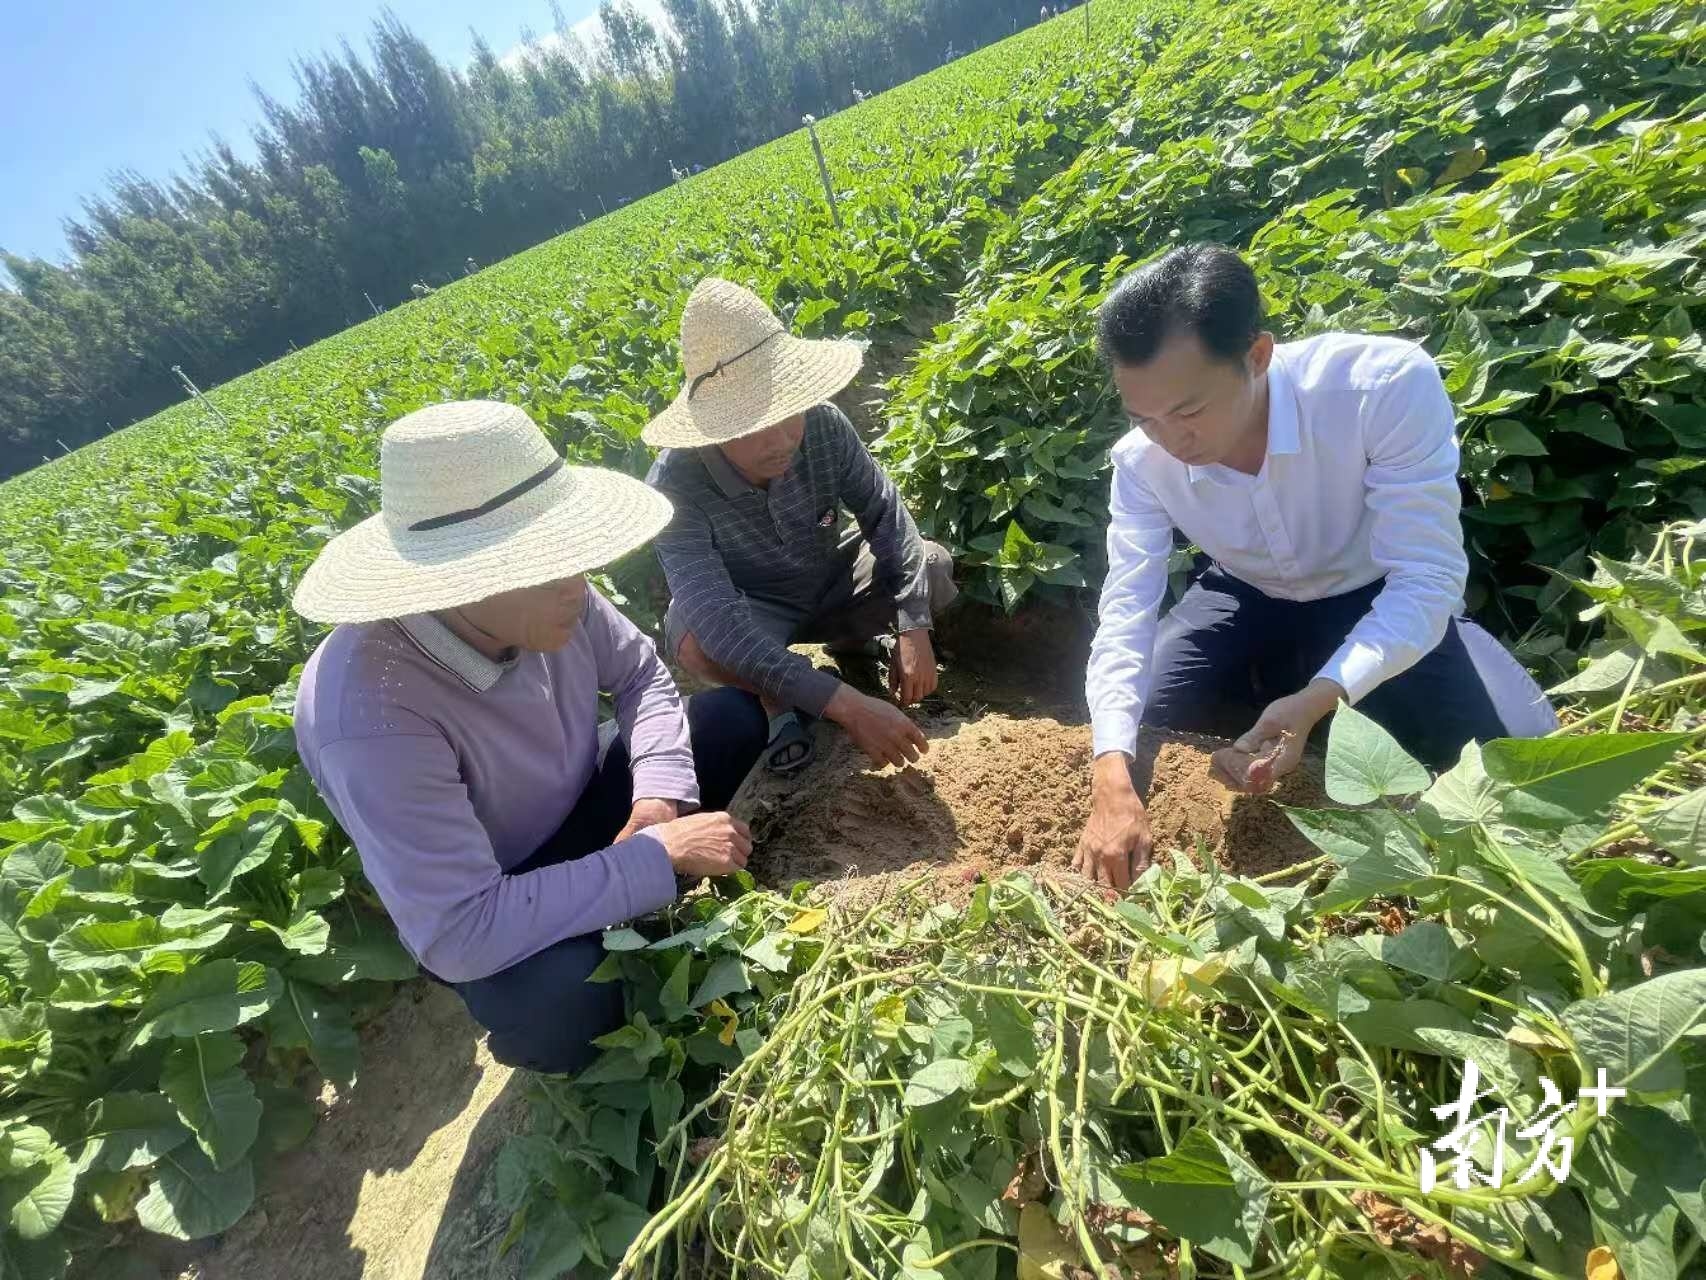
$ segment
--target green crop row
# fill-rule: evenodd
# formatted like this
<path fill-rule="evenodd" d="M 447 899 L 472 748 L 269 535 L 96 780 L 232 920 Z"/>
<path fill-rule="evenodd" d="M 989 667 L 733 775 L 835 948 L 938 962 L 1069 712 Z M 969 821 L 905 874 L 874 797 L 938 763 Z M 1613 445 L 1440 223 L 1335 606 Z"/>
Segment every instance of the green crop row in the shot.
<path fill-rule="evenodd" d="M 1425 343 L 1443 363 L 1462 420 L 1476 607 L 1502 610 L 1504 626 L 1519 632 L 1543 617 L 1559 647 L 1565 622 L 1540 570 L 1579 567 L 1589 549 L 1627 556 L 1647 524 L 1706 511 L 1706 493 L 1691 477 L 1701 443 L 1702 354 L 1696 329 L 1706 175 L 1699 134 L 1706 28 L 1690 6 L 1634 0 L 1518 7 L 1394 2 L 1365 7 L 1350 25 L 1336 11 L 1253 4 L 1238 21 L 1172 41 L 1163 57 L 1167 89 L 1115 114 L 1073 165 L 1045 185 L 991 239 L 954 316 L 898 383 L 880 450 L 913 495 L 927 527 L 983 565 L 982 594 L 1013 604 L 1035 583 L 1065 587 L 1100 578 L 1107 449 L 1126 428 L 1092 348 L 1094 309 L 1120 270 L 1174 242 L 1215 237 L 1246 247 L 1261 274 L 1283 337 L 1332 328 L 1402 333 Z"/>

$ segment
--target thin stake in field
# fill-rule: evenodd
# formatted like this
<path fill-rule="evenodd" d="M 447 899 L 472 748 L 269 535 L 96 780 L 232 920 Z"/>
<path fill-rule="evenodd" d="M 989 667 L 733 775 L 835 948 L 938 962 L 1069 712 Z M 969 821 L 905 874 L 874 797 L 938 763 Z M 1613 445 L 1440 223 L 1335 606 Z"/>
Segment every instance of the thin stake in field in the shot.
<path fill-rule="evenodd" d="M 202 407 L 228 429 L 231 423 L 210 402 L 195 383 L 185 374 L 180 365 L 174 365 L 170 369 L 183 386 L 198 402 Z"/>
<path fill-rule="evenodd" d="M 834 224 L 840 230 L 843 226 L 831 177 L 821 143 L 815 129 L 816 118 L 808 113 L 802 119 L 808 133 Z"/>

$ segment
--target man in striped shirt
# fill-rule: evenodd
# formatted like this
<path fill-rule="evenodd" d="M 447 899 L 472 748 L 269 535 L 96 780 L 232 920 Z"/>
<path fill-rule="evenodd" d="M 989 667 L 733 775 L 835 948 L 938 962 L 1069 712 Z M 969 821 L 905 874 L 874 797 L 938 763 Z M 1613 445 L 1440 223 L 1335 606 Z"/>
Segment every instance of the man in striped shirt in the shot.
<path fill-rule="evenodd" d="M 683 315 L 682 346 L 689 382 L 674 404 L 649 425 L 644 438 L 665 447 L 647 481 L 671 500 L 676 514 L 656 545 L 673 596 L 665 625 L 665 650 L 682 668 L 703 679 L 748 690 L 762 700 L 773 721 L 769 766 L 784 773 L 805 766 L 814 754 L 809 721 L 820 716 L 837 722 L 875 763 L 905 765 L 927 749 L 927 740 L 900 707 L 917 703 L 936 689 L 933 620 L 957 595 L 947 552 L 922 538 L 895 489 L 831 398 L 852 379 L 863 352 L 852 342 L 795 340 L 754 294 L 714 278 L 697 287 Z M 866 696 L 787 647 L 814 640 L 841 651 L 875 650 L 874 639 L 889 653 L 892 702 Z"/>

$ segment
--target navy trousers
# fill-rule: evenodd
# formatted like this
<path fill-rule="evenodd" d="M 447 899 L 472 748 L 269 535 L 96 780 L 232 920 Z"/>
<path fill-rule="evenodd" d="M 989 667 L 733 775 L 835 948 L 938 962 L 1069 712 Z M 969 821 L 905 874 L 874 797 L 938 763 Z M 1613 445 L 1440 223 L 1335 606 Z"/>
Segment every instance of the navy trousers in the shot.
<path fill-rule="evenodd" d="M 1209 568 L 1159 624 L 1155 649 L 1155 673 L 1144 724 L 1237 739 L 1252 728 L 1268 702 L 1303 689 L 1338 649 L 1378 596 L 1382 581 L 1339 596 L 1304 602 L 1271 598 L 1216 566 Z M 1453 620 L 1439 646 L 1406 671 L 1377 687 L 1357 707 L 1387 729 L 1410 754 L 1438 772 L 1455 764 L 1464 744 L 1505 736 L 1502 722 Z"/>
<path fill-rule="evenodd" d="M 489 1047 L 495 1059 L 509 1066 L 551 1073 L 575 1072 L 588 1065 L 599 1052 L 589 1041 L 621 1026 L 625 1017 L 620 983 L 587 983 L 586 979 L 605 957 L 601 932 L 567 938 L 489 977 L 453 984 L 473 1017 L 489 1032 Z M 767 741 L 768 722 L 757 698 L 729 687 L 694 695 L 686 703 L 702 810 L 725 810 Z M 633 800 L 627 744 L 617 738 L 568 819 L 536 852 L 508 872 L 513 875 L 579 858 L 608 846 L 629 818 Z"/>

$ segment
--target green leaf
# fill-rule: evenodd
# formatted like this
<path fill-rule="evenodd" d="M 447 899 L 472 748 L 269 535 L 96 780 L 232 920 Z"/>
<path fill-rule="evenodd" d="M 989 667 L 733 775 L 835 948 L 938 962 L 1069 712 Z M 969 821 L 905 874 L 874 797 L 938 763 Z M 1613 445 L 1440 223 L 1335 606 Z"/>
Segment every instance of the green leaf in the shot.
<path fill-rule="evenodd" d="M 638 1170 L 639 1135 L 643 1112 L 625 1111 L 602 1106 L 593 1114 L 589 1129 L 589 1141 L 595 1150 L 631 1173 Z"/>
<path fill-rule="evenodd" d="M 944 1058 L 930 1063 L 914 1074 L 907 1083 L 903 1095 L 904 1105 L 910 1108 L 928 1106 L 945 1100 L 958 1093 L 969 1091 L 975 1086 L 977 1071 L 971 1063 L 961 1058 Z"/>
<path fill-rule="evenodd" d="M 1615 1218 L 1624 1237 L 1638 1237 L 1643 1218 L 1667 1200 L 1676 1205 L 1698 1233 L 1706 1233 L 1706 1200 L 1702 1193 L 1706 1177 L 1706 1153 L 1701 1136 L 1691 1128 L 1686 1108 L 1674 1103 L 1662 1108 L 1635 1105 L 1612 1100 L 1603 1129 L 1607 1142 L 1598 1149 L 1612 1158 L 1599 1163 L 1607 1175 L 1601 1183 L 1612 1195 L 1589 1197 L 1601 1219 Z"/>
<path fill-rule="evenodd" d="M 1694 904 L 1699 921 L 1696 935 L 1706 930 L 1706 867 L 1672 868 L 1634 858 L 1592 858 L 1574 871 L 1590 902 L 1598 912 L 1613 919 L 1628 919 L 1660 902 L 1673 899 L 1699 899 Z"/>
<path fill-rule="evenodd" d="M 304 870 L 292 879 L 291 885 L 297 908 L 307 910 L 324 906 L 343 896 L 346 887 L 344 877 L 338 872 L 327 868 L 311 867 Z"/>
<path fill-rule="evenodd" d="M 1681 658 L 1694 663 L 1706 663 L 1706 653 L 1690 641 L 1671 618 L 1647 610 L 1612 604 L 1607 607 L 1608 614 L 1624 632 L 1630 636 L 1648 657 L 1667 655 Z"/>
<path fill-rule="evenodd" d="M 1417 802 L 1417 816 L 1423 827 L 1431 835 L 1438 838 L 1471 826 L 1494 824 L 1502 814 L 1501 789 L 1488 777 L 1482 761 L 1480 744 L 1471 741 L 1464 747 L 1458 763 L 1439 777 Z"/>
<path fill-rule="evenodd" d="M 264 864 L 270 859 L 285 828 L 285 823 L 276 811 L 264 811 L 252 815 L 241 828 L 222 834 L 199 853 L 198 875 L 208 889 L 208 901 L 216 901 L 229 891 L 235 878 Z"/>
<path fill-rule="evenodd" d="M 205 1032 L 227 1031 L 250 1022 L 268 1010 L 278 998 L 281 988 L 279 976 L 263 964 L 225 959 L 200 963 L 186 972 L 163 977 L 139 1012 L 129 1041 L 137 1046 L 163 1037 L 189 1037 Z"/>
<path fill-rule="evenodd" d="M 1640 656 L 1633 648 L 1624 648 L 1595 659 L 1575 675 L 1549 689 L 1549 694 L 1566 696 L 1589 693 L 1600 693 L 1620 688 L 1627 683 Z"/>
<path fill-rule="evenodd" d="M 1483 745 L 1482 758 L 1489 777 L 1512 790 L 1505 803 L 1508 813 L 1540 823 L 1587 822 L 1602 815 L 1616 800 L 1667 761 L 1690 739 L 1688 734 L 1646 733 L 1619 733 L 1535 739 L 1499 739 Z"/>
<path fill-rule="evenodd" d="M 683 949 L 674 959 L 673 966 L 658 992 L 664 1018 L 671 1023 L 686 1018 L 691 1009 L 687 1002 L 693 958 L 691 950 Z"/>
<path fill-rule="evenodd" d="M 1614 1109 L 1610 1123 L 1592 1131 L 1573 1161 L 1571 1182 L 1581 1190 L 1589 1205 L 1595 1237 L 1612 1248 L 1623 1280 L 1673 1280 L 1677 1273 L 1673 1240 L 1679 1209 L 1666 1193 L 1665 1179 L 1647 1174 L 1641 1152 L 1630 1152 L 1627 1138 L 1617 1143 L 1611 1128 L 1621 1119 Z M 1635 1154 L 1638 1164 L 1626 1165 L 1621 1156 Z"/>
<path fill-rule="evenodd" d="M 175 1044 L 165 1057 L 160 1080 L 161 1089 L 175 1104 L 182 1119 L 195 1134 L 199 1146 L 222 1170 L 234 1167 L 248 1151 L 255 1139 L 261 1109 L 251 1082 L 240 1067 L 244 1054 L 243 1044 L 233 1033 L 206 1034 Z"/>
<path fill-rule="evenodd" d="M 1171 1232 L 1230 1262 L 1250 1267 L 1272 1186 L 1267 1179 L 1243 1157 L 1200 1126 L 1185 1132 L 1170 1154 L 1119 1166 L 1113 1173 L 1130 1201 Z"/>
<path fill-rule="evenodd" d="M 100 1145 L 96 1161 L 99 1167 L 116 1171 L 150 1165 L 166 1152 L 174 1149 L 190 1139 L 191 1133 L 182 1122 L 174 1105 L 164 1094 L 120 1091 L 108 1094 L 91 1105 L 87 1138 Z"/>
<path fill-rule="evenodd" d="M 1285 812 L 1292 825 L 1341 865 L 1341 870 L 1321 893 L 1310 900 L 1309 909 L 1316 914 L 1341 911 L 1377 896 L 1408 891 L 1426 882 L 1435 872 L 1427 850 L 1399 816 L 1388 810 L 1310 810 L 1286 807 Z"/>
<path fill-rule="evenodd" d="M 10 1227 L 24 1240 L 41 1240 L 57 1229 L 70 1207 L 75 1190 L 78 1172 L 63 1151 L 56 1146 L 51 1148 L 44 1159 L 27 1169 L 0 1181 L 0 1198 L 5 1206 Z"/>
<path fill-rule="evenodd" d="M 1655 1094 L 1681 1088 L 1684 1074 L 1682 1061 L 1675 1050 L 1678 1041 L 1706 1017 L 1706 968 L 1664 974 L 1628 988 L 1573 1003 L 1562 1012 L 1563 1021 L 1575 1039 L 1582 1058 L 1590 1069 L 1604 1068 L 1611 1084 Z"/>
<path fill-rule="evenodd" d="M 399 941 L 388 922 L 366 918 L 357 929 L 346 922 L 344 912 L 339 911 L 326 952 L 291 961 L 286 976 L 302 979 L 322 987 L 333 988 L 355 981 L 405 981 L 418 975 L 418 966 Z"/>
<path fill-rule="evenodd" d="M 1552 421 L 1554 429 L 1572 432 L 1588 437 L 1619 450 L 1628 450 L 1622 429 L 1610 410 L 1601 405 L 1589 405 L 1568 414 L 1561 415 Z"/>
<path fill-rule="evenodd" d="M 572 1274 L 585 1257 L 586 1222 L 580 1214 L 553 1197 L 539 1205 L 528 1222 L 521 1280 L 559 1280 Z"/>
<path fill-rule="evenodd" d="M 1326 767 L 1326 789 L 1329 797 L 1341 804 L 1356 806 L 1371 804 L 1384 797 L 1410 795 L 1426 790 L 1432 781 L 1426 769 L 1404 752 L 1393 736 L 1368 716 L 1347 705 L 1340 707 L 1331 720 Z"/>
<path fill-rule="evenodd" d="M 21 1280 L 63 1280 L 70 1263 L 70 1256 L 62 1235 L 56 1234 L 42 1240 L 28 1241 L 14 1235 L 0 1233 L 0 1275 Z M 121 1264 L 119 1272 L 109 1280 L 157 1280 L 157 1273 L 135 1274 Z"/>
<path fill-rule="evenodd" d="M 359 1057 L 359 1042 L 345 1007 L 321 989 L 302 982 L 286 980 L 282 995 L 273 1006 L 266 1022 L 266 1028 L 273 1044 L 281 1048 L 306 1050 L 325 1078 L 342 1087 L 347 1087 L 355 1081 Z"/>
<path fill-rule="evenodd" d="M 1463 950 L 1462 943 L 1443 925 L 1431 920 L 1417 920 L 1394 935 L 1364 935 L 1364 939 L 1375 938 L 1375 952 L 1380 960 L 1393 967 L 1438 981 L 1446 981 Z"/>
<path fill-rule="evenodd" d="M 300 1090 L 263 1081 L 257 1088 L 263 1107 L 262 1115 L 256 1138 L 255 1150 L 269 1154 L 282 1153 L 301 1145 L 312 1132 L 317 1122 L 316 1108 Z"/>
<path fill-rule="evenodd" d="M 207 768 L 184 783 L 184 792 L 191 798 L 201 800 L 230 800 L 252 787 L 265 776 L 264 771 L 250 761 L 226 756 L 211 761 Z"/>
<path fill-rule="evenodd" d="M 256 921 L 256 925 L 273 933 L 287 950 L 299 955 L 316 956 L 325 953 L 330 942 L 331 930 L 327 920 L 315 911 L 299 907 L 294 910 L 286 927 L 282 928 L 265 921 Z"/>
<path fill-rule="evenodd" d="M 1548 450 L 1545 444 L 1527 427 L 1515 419 L 1497 419 L 1488 425 L 1488 437 L 1496 450 L 1502 455 L 1527 457 L 1548 455 Z"/>
<path fill-rule="evenodd" d="M 247 1159 L 219 1170 L 196 1147 L 186 1146 L 165 1155 L 155 1172 L 155 1182 L 137 1206 L 137 1219 L 145 1229 L 181 1240 L 200 1239 L 219 1234 L 234 1225 L 248 1210 L 254 1199 L 253 1171 Z"/>
<path fill-rule="evenodd" d="M 1706 866 L 1706 787 L 1702 787 L 1676 800 L 1657 811 L 1637 819 L 1639 828 L 1650 840 L 1682 862 L 1696 866 Z"/>
<path fill-rule="evenodd" d="M 1041 1063 L 1042 1046 L 1035 1032 L 1034 1020 L 1029 1010 L 1015 997 L 1005 994 L 985 995 L 983 1006 L 986 1030 L 997 1055 L 997 1063 L 1003 1071 L 1019 1079 L 1029 1078 Z"/>
<path fill-rule="evenodd" d="M 715 961 L 700 982 L 689 1002 L 692 1008 L 699 1009 L 715 1000 L 750 989 L 752 985 L 740 956 L 722 955 Z"/>
<path fill-rule="evenodd" d="M 59 969 L 74 972 L 88 970 L 126 970 L 139 964 L 145 952 L 162 942 L 167 936 L 155 918 L 133 918 L 121 921 L 96 921 L 76 926 L 59 935 L 49 947 L 49 957 Z"/>

